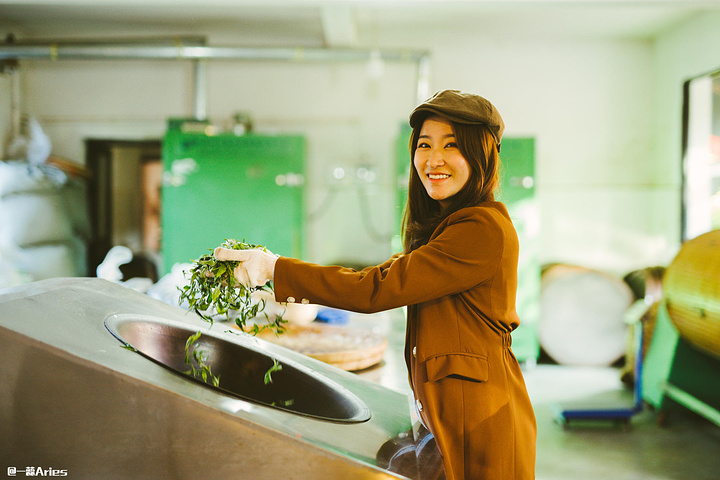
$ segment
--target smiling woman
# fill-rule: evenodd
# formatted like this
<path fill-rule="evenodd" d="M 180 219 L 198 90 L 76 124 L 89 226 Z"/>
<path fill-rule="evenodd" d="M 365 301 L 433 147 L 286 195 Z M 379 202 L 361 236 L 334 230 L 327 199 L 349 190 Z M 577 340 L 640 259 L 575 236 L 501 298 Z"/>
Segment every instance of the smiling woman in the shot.
<path fill-rule="evenodd" d="M 413 128 L 410 145 L 410 151 L 413 162 L 408 189 L 408 206 L 404 215 L 404 246 L 406 252 L 411 250 L 414 244 L 425 243 L 442 220 L 452 212 L 469 205 L 477 205 L 485 201 L 494 200 L 494 192 L 498 185 L 498 171 L 500 142 L 504 129 L 504 123 L 499 113 L 491 103 L 482 97 L 457 91 L 442 91 L 416 109 L 410 117 L 410 123 Z M 442 176 L 450 173 L 449 169 L 456 169 L 455 178 Z"/>
<path fill-rule="evenodd" d="M 414 166 L 429 196 L 440 203 L 442 208 L 446 208 L 450 204 L 450 199 L 464 187 L 469 178 L 469 165 L 458 148 L 452 126 L 450 122 L 440 117 L 430 117 L 423 123 L 413 161 Z"/>
<path fill-rule="evenodd" d="M 511 332 L 521 323 L 515 310 L 519 245 L 517 234 L 504 204 L 495 201 L 493 191 L 497 184 L 498 149 L 504 126 L 497 110 L 485 98 L 456 91 L 442 91 L 417 107 L 409 117 L 413 130 L 410 147 L 411 173 L 404 224 L 405 250 L 381 264 L 358 271 L 338 266 L 322 266 L 287 257 L 272 257 L 259 250 L 243 250 L 235 276 L 273 282 L 275 298 L 280 301 L 308 303 L 367 313 L 408 306 L 405 357 L 409 376 L 420 420 L 434 436 L 442 456 L 446 477 L 450 480 L 489 478 L 528 480 L 534 478 L 536 430 L 535 417 L 517 360 L 511 349 Z M 215 257 L 237 252 L 218 249 Z"/>

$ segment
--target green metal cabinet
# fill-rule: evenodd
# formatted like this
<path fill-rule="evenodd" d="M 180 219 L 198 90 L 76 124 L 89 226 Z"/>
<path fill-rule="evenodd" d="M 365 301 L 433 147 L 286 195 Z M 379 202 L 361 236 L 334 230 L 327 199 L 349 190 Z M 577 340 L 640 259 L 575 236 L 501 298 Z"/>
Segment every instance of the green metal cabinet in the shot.
<path fill-rule="evenodd" d="M 263 135 L 251 134 L 237 135 L 230 132 L 214 134 L 200 123 L 171 120 L 163 140 L 162 235 L 161 250 L 165 272 L 169 272 L 174 264 L 190 262 L 205 254 L 228 238 L 264 245 L 274 253 L 297 257 L 302 257 L 304 163 L 306 155 L 305 137 L 293 135 Z"/>
<path fill-rule="evenodd" d="M 540 312 L 540 278 L 539 243 L 539 208 L 535 193 L 535 158 L 533 138 L 503 138 L 500 156 L 501 161 L 500 172 L 500 191 L 498 197 L 507 207 L 518 235 L 520 248 L 518 268 L 518 288 L 516 304 L 521 324 L 513 333 L 513 351 L 520 362 L 536 362 L 540 352 L 537 328 Z"/>
<path fill-rule="evenodd" d="M 520 254 L 518 270 L 517 310 L 522 324 L 513 333 L 513 351 L 520 362 L 536 362 L 540 351 L 537 333 L 537 324 L 540 312 L 540 267 L 538 250 L 539 246 L 539 211 L 535 194 L 535 168 L 534 138 L 503 138 L 501 150 L 500 191 L 498 199 L 506 204 L 517 231 L 520 244 Z M 397 203 L 395 207 L 397 228 L 393 243 L 393 251 L 401 251 L 402 247 L 400 239 L 402 214 L 407 196 L 407 184 L 411 166 L 408 149 L 411 130 L 408 125 L 402 124 L 395 144 L 397 187 Z"/>

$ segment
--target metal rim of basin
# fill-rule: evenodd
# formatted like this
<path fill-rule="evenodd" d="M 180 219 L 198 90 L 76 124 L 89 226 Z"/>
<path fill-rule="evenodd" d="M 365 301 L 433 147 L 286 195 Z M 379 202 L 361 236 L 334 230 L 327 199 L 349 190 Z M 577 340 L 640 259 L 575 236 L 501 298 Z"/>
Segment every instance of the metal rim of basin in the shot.
<path fill-rule="evenodd" d="M 108 331 L 123 344 L 128 346 L 144 357 L 184 378 L 219 392 L 253 403 L 299 415 L 337 423 L 361 423 L 371 419 L 371 412 L 362 400 L 345 387 L 296 361 L 266 352 L 261 348 L 251 344 L 263 341 L 252 337 L 243 338 L 237 333 L 220 335 L 208 329 L 159 317 L 135 314 L 115 314 L 107 317 L 104 322 Z M 156 351 L 159 342 L 149 342 L 146 346 L 140 339 L 128 338 L 127 330 L 133 327 L 142 328 L 152 328 L 168 335 L 175 334 L 177 340 L 182 339 L 182 355 L 184 364 L 184 343 L 187 338 L 200 330 L 203 341 L 210 342 L 209 348 L 217 347 L 224 352 L 245 353 L 251 355 L 254 361 L 266 358 L 271 365 L 274 356 L 284 369 L 273 374 L 274 384 L 262 386 L 256 382 L 263 382 L 260 370 L 252 372 L 252 395 L 237 388 L 223 387 L 223 373 L 219 374 L 221 378 L 220 386 L 214 386 L 190 374 L 179 367 L 177 344 L 173 353 L 175 366 Z M 288 405 L 257 397 L 256 394 L 269 395 L 267 388 L 283 388 L 283 379 L 291 376 L 299 381 L 294 385 L 300 385 L 305 392 L 313 392 L 320 397 L 314 399 L 301 397 L 299 402 Z M 237 365 L 239 355 L 232 355 L 232 361 Z M 326 415 L 323 406 L 335 412 Z M 233 378 L 234 370 L 224 372 Z"/>

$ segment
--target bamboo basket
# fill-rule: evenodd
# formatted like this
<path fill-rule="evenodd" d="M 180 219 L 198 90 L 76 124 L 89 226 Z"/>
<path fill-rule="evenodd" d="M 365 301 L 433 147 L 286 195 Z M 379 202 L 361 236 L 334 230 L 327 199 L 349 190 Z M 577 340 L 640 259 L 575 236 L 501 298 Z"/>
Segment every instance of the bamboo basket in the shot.
<path fill-rule="evenodd" d="M 665 272 L 663 288 L 668 314 L 681 335 L 691 344 L 715 357 L 720 359 L 720 230 L 714 230 L 684 243 L 681 249 Z"/>

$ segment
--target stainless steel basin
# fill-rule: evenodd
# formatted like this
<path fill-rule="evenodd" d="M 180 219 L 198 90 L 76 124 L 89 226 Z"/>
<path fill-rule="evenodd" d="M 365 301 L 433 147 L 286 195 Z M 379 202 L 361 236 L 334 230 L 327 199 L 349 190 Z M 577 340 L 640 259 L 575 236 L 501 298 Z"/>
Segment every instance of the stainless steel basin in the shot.
<path fill-rule="evenodd" d="M 266 353 L 259 347 L 234 343 L 228 339 L 218 337 L 210 330 L 202 329 L 200 338 L 190 347 L 190 352 L 199 348 L 207 357 L 204 363 L 210 367 L 212 374 L 219 378 L 219 386 L 215 386 L 189 373 L 190 366 L 186 362 L 186 343 L 189 337 L 196 333 L 196 329 L 164 319 L 137 315 L 115 315 L 106 319 L 105 324 L 109 331 L 122 342 L 134 348 L 137 352 L 158 363 L 209 388 L 215 388 L 243 399 L 278 409 L 327 421 L 356 423 L 368 421 L 371 416 L 370 410 L 358 397 L 342 386 L 289 359 Z M 272 374 L 272 382 L 265 384 L 265 373 L 274 365 L 273 358 L 283 367 Z M 191 354 L 191 361 L 198 366 Z M 216 328 L 226 328 L 219 324 Z"/>
<path fill-rule="evenodd" d="M 21 469 L 31 465 L 66 470 L 69 478 L 88 478 L 153 480 L 160 478 L 248 478 L 266 480 L 291 477 L 298 480 L 333 479 L 401 479 L 378 462 L 378 454 L 387 442 L 411 428 L 411 403 L 408 396 L 290 350 L 255 337 L 225 332 L 229 328 L 217 322 L 211 328 L 197 315 L 102 279 L 47 279 L 0 292 L 0 353 L 0 464 Z M 184 350 L 186 339 L 201 329 L 200 348 L 207 350 L 213 372 L 220 375 L 220 390 L 190 379 L 185 375 Z M 273 375 L 273 384 L 265 386 L 263 376 L 275 357 L 284 368 Z M 140 354 L 121 347 L 124 342 L 133 346 Z"/>

